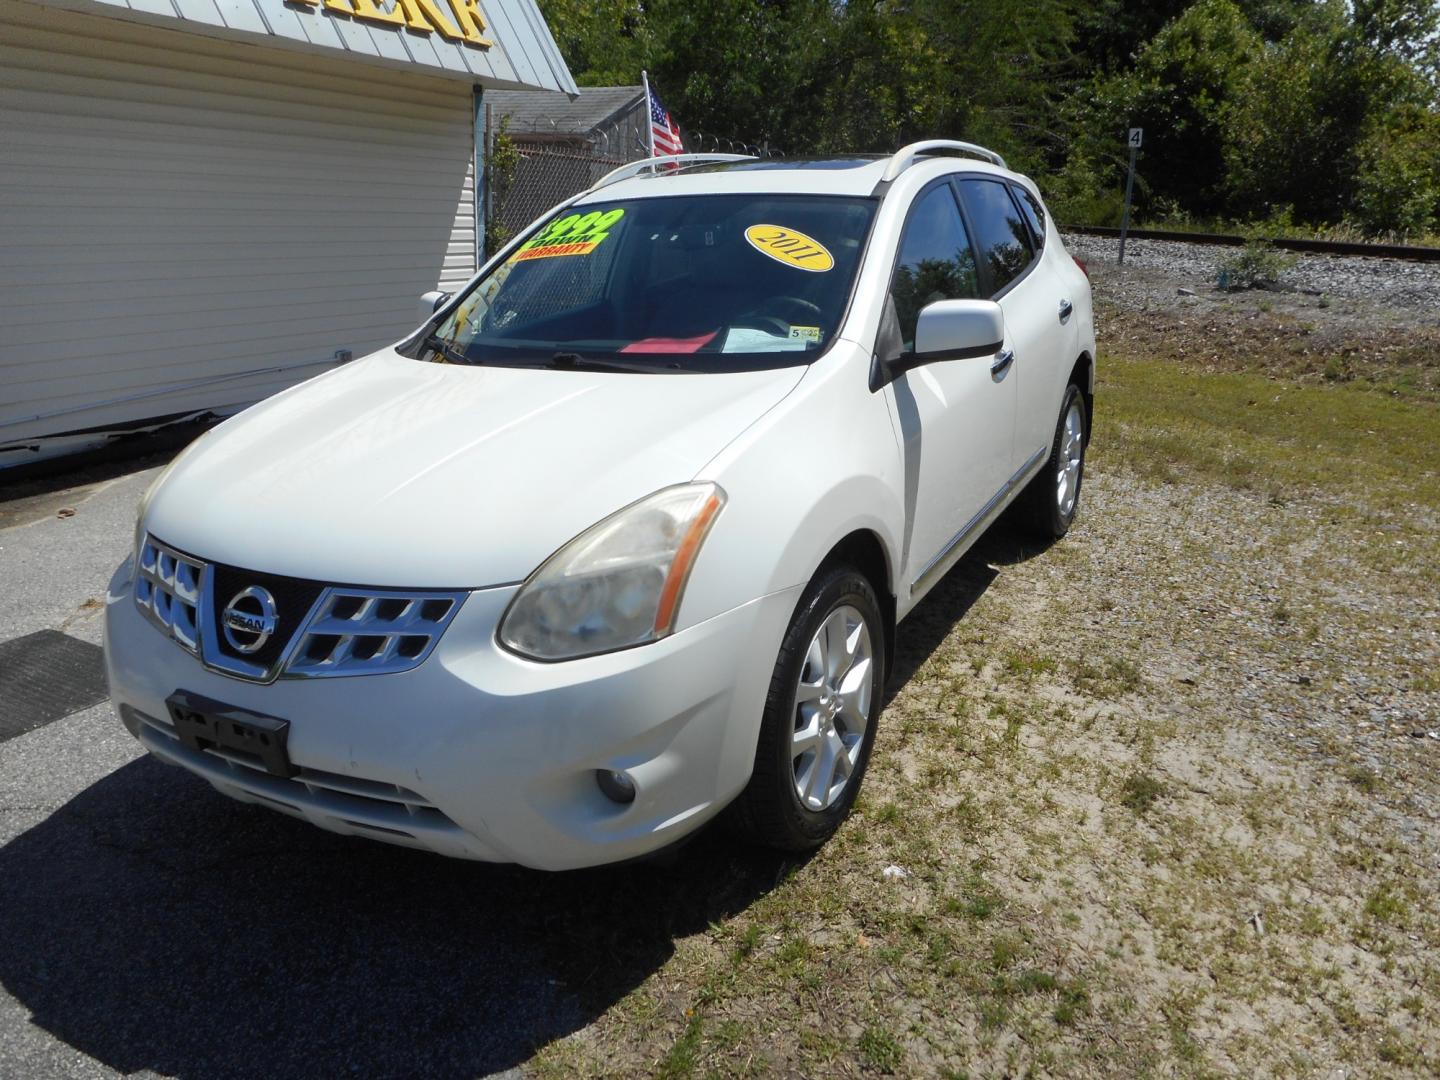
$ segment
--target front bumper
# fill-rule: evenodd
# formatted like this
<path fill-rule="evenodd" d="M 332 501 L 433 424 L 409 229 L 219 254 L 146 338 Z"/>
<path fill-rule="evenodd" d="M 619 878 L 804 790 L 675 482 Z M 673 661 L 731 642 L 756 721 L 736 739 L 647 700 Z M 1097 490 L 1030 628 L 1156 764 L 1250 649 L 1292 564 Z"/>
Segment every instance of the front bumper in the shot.
<path fill-rule="evenodd" d="M 107 599 L 104 654 L 112 699 L 125 726 L 154 754 L 202 776 L 227 795 L 300 816 L 323 828 L 457 856 L 558 870 L 626 860 L 660 849 L 699 827 L 737 794 L 749 778 L 764 700 L 782 636 L 801 587 L 757 599 L 649 646 L 558 664 L 529 662 L 498 647 L 494 630 L 516 586 L 472 592 L 430 657 L 414 670 L 393 674 L 251 683 L 209 670 L 142 616 L 132 600 L 129 563 L 114 575 Z M 170 726 L 165 699 L 179 689 L 290 722 L 289 755 L 299 774 L 290 779 L 270 775 L 245 761 L 182 746 Z M 624 769 L 638 789 L 633 803 L 620 805 L 603 796 L 594 781 L 596 769 Z"/>

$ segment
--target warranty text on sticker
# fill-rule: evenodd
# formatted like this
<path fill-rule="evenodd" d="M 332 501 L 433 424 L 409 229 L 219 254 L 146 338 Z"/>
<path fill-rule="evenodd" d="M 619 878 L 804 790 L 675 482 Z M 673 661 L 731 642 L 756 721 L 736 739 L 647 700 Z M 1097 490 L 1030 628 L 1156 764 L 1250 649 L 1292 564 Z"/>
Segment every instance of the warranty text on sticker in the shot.
<path fill-rule="evenodd" d="M 807 235 L 791 229 L 769 224 L 757 224 L 746 229 L 745 238 L 756 250 L 787 265 L 811 272 L 826 272 L 834 266 L 833 258 L 825 246 Z"/>
<path fill-rule="evenodd" d="M 599 243 L 595 241 L 586 241 L 524 248 L 514 256 L 515 261 L 525 261 L 558 256 L 588 254 L 592 252 Z"/>
<path fill-rule="evenodd" d="M 595 211 L 583 214 L 571 214 L 552 223 L 517 250 L 510 261 L 525 261 L 558 256 L 591 254 L 606 238 L 610 230 L 625 214 L 623 207 L 606 211 Z"/>

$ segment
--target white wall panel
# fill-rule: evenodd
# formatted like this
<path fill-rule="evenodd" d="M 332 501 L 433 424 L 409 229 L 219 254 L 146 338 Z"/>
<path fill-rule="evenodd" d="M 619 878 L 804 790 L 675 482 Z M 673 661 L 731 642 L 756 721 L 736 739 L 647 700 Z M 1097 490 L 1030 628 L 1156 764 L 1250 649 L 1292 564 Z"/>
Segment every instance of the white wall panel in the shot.
<path fill-rule="evenodd" d="M 469 83 L 185 33 L 10 0 L 0 0 L 0 354 L 0 467 L 22 459 L 2 448 L 56 433 L 124 424 L 149 417 L 242 405 L 325 369 L 340 348 L 359 356 L 391 342 L 413 327 L 416 297 L 431 287 L 455 288 L 474 272 L 473 121 Z M 254 375 L 168 393 L 185 382 L 306 364 L 289 373 Z"/>

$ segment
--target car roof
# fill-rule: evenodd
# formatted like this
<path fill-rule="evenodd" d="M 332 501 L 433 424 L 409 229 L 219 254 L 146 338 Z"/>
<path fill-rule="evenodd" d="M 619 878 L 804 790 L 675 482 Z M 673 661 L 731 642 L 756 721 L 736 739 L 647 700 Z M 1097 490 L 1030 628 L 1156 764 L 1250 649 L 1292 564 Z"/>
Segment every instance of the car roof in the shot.
<path fill-rule="evenodd" d="M 692 165 L 671 171 L 658 171 L 628 178 L 588 191 L 576 204 L 668 196 L 708 194 L 798 194 L 871 196 L 882 181 L 891 159 L 889 155 L 854 155 L 821 157 L 752 159 Z M 983 160 L 950 156 L 935 156 L 916 161 L 910 168 L 936 176 L 959 171 L 986 173 L 1018 179 L 1014 173 Z"/>

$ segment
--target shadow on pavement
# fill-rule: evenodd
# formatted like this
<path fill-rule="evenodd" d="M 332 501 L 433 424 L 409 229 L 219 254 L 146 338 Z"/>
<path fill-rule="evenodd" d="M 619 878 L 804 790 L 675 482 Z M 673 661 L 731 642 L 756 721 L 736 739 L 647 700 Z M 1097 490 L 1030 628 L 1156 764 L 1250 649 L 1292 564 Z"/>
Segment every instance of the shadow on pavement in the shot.
<path fill-rule="evenodd" d="M 742 909 L 775 884 L 792 860 L 739 847 L 720 835 L 701 836 L 669 868 L 655 863 L 558 875 L 455 861 L 328 834 L 286 817 L 224 799 L 195 777 L 143 757 L 109 775 L 0 850 L 0 982 L 51 1035 L 123 1074 L 145 1069 L 177 1077 L 339 1075 L 452 1077 L 481 1075 L 518 1065 L 545 1044 L 588 1023 L 667 960 L 676 940 Z"/>
<path fill-rule="evenodd" d="M 143 758 L 124 765 L 0 850 L 0 983 L 33 1014 L 33 1024 L 122 1074 L 147 1069 L 176 1077 L 338 1075 L 455 1077 L 481 1075 L 522 1064 L 541 1046 L 587 1025 L 667 961 L 677 939 L 745 909 L 797 864 L 797 859 L 745 848 L 710 829 L 668 864 L 643 864 L 558 875 L 455 861 L 328 834 L 283 816 L 230 801 L 183 771 Z M 929 596 L 899 632 L 892 691 L 910 677 L 998 576 L 992 564 L 1029 557 L 1004 530 L 968 555 Z"/>

